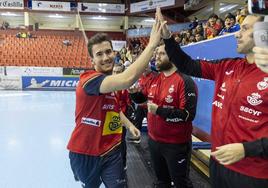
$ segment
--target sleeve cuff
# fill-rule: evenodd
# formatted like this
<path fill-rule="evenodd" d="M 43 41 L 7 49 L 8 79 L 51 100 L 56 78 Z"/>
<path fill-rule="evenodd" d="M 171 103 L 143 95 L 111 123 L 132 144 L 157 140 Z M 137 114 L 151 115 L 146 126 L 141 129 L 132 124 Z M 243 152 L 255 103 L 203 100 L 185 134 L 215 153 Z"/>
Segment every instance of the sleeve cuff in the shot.
<path fill-rule="evenodd" d="M 260 156 L 262 152 L 261 140 L 255 140 L 257 141 L 248 142 L 244 142 L 243 144 L 245 152 L 245 157 L 247 157 Z"/>

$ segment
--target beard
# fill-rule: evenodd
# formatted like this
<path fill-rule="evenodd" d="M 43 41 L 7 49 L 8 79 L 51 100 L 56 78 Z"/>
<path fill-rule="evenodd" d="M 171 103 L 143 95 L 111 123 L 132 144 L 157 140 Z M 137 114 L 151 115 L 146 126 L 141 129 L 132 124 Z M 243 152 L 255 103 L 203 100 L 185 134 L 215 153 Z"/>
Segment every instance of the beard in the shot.
<path fill-rule="evenodd" d="M 161 72 L 164 71 L 170 70 L 172 67 L 172 63 L 168 61 L 162 62 L 161 60 L 159 64 L 158 62 L 156 65 L 157 70 Z"/>

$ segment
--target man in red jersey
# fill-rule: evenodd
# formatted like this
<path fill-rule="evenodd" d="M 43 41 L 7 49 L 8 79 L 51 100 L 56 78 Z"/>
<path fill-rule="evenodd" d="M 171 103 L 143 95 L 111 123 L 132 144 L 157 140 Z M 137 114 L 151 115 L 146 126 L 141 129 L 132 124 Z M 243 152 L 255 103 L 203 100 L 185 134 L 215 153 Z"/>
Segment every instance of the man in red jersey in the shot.
<path fill-rule="evenodd" d="M 268 102 L 268 74 L 260 70 L 255 63 L 257 57 L 261 59 L 265 57 L 267 62 L 268 51 L 263 48 L 254 48 L 253 31 L 253 24 L 264 19 L 260 16 L 248 15 L 243 22 L 240 31 L 236 33 L 237 45 L 237 49 L 238 53 L 246 54 L 246 58 L 230 58 L 213 61 L 195 60 L 182 51 L 171 36 L 166 25 L 163 27 L 162 36 L 165 40 L 166 50 L 170 59 L 180 71 L 193 76 L 214 80 L 215 82 L 215 93 L 213 105 L 211 137 L 212 139 L 212 150 L 210 164 L 210 177 L 213 188 L 240 188 L 244 187 L 249 188 L 263 188 L 268 187 L 268 112 L 267 108 Z M 159 9 L 156 14 L 163 24 L 164 20 L 160 10 Z"/>
<path fill-rule="evenodd" d="M 141 132 L 142 128 L 143 120 L 146 116 L 147 118 L 147 105 L 145 104 L 138 104 L 135 111 L 135 116 L 133 122 L 133 123 Z M 156 72 L 151 70 L 151 65 L 149 65 L 146 69 L 142 75 L 139 79 L 137 83 L 139 87 L 142 90 L 145 86 L 146 88 L 147 83 L 150 82 L 153 78 L 157 76 L 157 74 Z M 128 138 L 128 142 L 135 143 L 135 144 L 139 144 L 141 141 L 141 137 L 135 137 L 129 136 Z"/>
<path fill-rule="evenodd" d="M 153 184 L 155 188 L 170 188 L 172 181 L 177 188 L 181 187 L 188 188 L 193 187 L 189 177 L 189 173 L 191 150 L 191 144 L 192 122 L 195 116 L 197 99 L 197 94 L 196 87 L 193 80 L 188 76 L 177 71 L 177 68 L 170 62 L 165 50 L 165 46 L 162 45 L 157 48 L 156 55 L 156 67 L 160 74 L 156 76 L 142 88 L 141 92 L 137 92 L 139 88 L 133 88 L 130 90 L 132 99 L 137 103 L 143 103 L 147 101 L 148 109 L 147 121 L 148 123 L 149 147 L 153 167 L 158 181 Z"/>
<path fill-rule="evenodd" d="M 122 114 L 117 98 L 113 92 L 128 88 L 138 79 L 147 66 L 154 50 L 160 41 L 160 35 L 161 25 L 157 19 L 153 26 L 149 42 L 146 48 L 138 59 L 126 70 L 123 73 L 112 75 L 114 63 L 114 55 L 111 40 L 104 34 L 97 34 L 90 38 L 88 45 L 88 49 L 94 69 L 81 74 L 79 83 L 76 90 L 76 106 L 75 117 L 76 125 L 67 147 L 70 151 L 69 156 L 71 165 L 75 178 L 82 182 L 84 188 L 98 188 L 103 181 L 106 187 L 113 188 L 121 188 L 126 187 L 126 184 L 120 150 L 121 136 L 122 131 L 121 122 L 125 124 L 125 118 Z"/>

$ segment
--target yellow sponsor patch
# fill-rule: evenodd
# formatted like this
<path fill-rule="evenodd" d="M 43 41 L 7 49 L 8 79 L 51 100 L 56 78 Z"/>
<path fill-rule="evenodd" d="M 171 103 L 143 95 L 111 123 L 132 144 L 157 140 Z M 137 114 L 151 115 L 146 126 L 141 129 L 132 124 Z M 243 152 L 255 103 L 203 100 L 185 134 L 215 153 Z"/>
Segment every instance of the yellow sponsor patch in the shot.
<path fill-rule="evenodd" d="M 105 135 L 118 134 L 122 133 L 122 128 L 120 119 L 119 114 L 120 113 L 115 112 L 111 112 L 111 111 L 106 113 L 105 121 L 103 129 L 103 131 L 102 135 Z"/>

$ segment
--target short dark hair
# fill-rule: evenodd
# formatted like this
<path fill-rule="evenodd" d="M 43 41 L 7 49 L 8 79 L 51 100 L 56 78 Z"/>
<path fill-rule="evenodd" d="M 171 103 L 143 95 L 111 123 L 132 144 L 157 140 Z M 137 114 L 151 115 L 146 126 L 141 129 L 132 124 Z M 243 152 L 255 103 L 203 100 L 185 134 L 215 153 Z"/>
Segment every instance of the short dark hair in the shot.
<path fill-rule="evenodd" d="M 208 19 L 213 18 L 218 19 L 218 15 L 214 13 L 212 13 L 209 17 Z"/>
<path fill-rule="evenodd" d="M 225 17 L 225 21 L 227 19 L 231 19 L 236 20 L 235 16 L 231 13 L 228 13 Z"/>
<path fill-rule="evenodd" d="M 107 41 L 110 43 L 110 44 L 112 48 L 112 43 L 110 37 L 105 33 L 97 33 L 88 40 L 88 51 L 90 56 L 93 57 L 92 49 L 93 45 L 101 43 Z"/>

